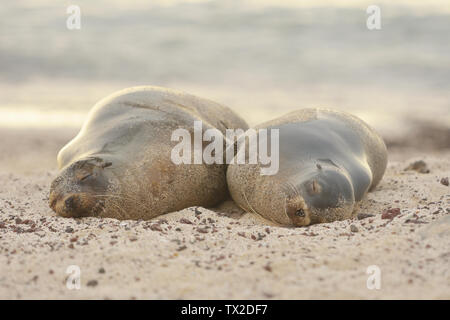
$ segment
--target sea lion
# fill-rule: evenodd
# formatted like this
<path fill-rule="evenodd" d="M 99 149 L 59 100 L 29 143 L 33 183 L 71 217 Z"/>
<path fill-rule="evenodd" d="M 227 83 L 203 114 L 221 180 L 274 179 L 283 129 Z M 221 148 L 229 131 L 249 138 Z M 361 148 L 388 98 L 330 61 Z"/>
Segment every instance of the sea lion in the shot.
<path fill-rule="evenodd" d="M 382 138 L 362 120 L 350 114 L 321 108 L 310 108 L 292 112 L 274 120 L 259 125 L 254 129 L 279 129 L 279 171 L 272 175 L 261 175 L 262 163 L 250 164 L 229 164 L 227 172 L 227 182 L 230 193 L 234 201 L 246 211 L 259 214 L 265 218 L 283 225 L 303 226 L 316 223 L 328 222 L 350 218 L 357 204 L 364 196 L 368 190 L 372 190 L 381 180 L 387 164 L 387 150 Z M 239 149 L 246 148 L 246 144 L 240 144 Z M 276 142 L 266 139 L 268 144 Z M 258 138 L 261 138 L 258 130 Z"/>
<path fill-rule="evenodd" d="M 90 112 L 79 134 L 60 151 L 57 158 L 60 175 L 52 182 L 49 199 L 50 207 L 58 214 L 65 217 L 95 216 L 122 219 L 149 219 L 159 215 L 192 206 L 213 206 L 224 198 L 228 193 L 226 183 L 226 164 L 175 164 L 171 159 L 171 152 L 177 142 L 171 141 L 174 130 L 183 128 L 192 133 L 194 129 L 194 121 L 202 121 L 203 130 L 217 128 L 223 136 L 227 129 L 248 129 L 247 123 L 228 108 L 217 103 L 178 91 L 152 86 L 140 86 L 126 89 L 115 93 L 98 102 Z M 199 148 L 205 148 L 202 141 Z"/>

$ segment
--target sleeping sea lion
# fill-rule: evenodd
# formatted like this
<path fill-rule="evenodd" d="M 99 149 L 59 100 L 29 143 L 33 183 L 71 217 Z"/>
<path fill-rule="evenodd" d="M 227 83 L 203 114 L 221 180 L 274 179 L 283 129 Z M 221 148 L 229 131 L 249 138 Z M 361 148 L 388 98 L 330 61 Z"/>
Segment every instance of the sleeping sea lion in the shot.
<path fill-rule="evenodd" d="M 384 173 L 387 163 L 387 150 L 382 138 L 362 120 L 350 114 L 326 109 L 301 109 L 255 127 L 255 129 L 279 129 L 279 142 L 268 139 L 263 143 L 279 143 L 279 168 L 277 173 L 272 175 L 261 175 L 262 163 L 250 164 L 230 164 L 227 171 L 227 182 L 230 193 L 235 202 L 247 211 L 259 214 L 265 218 L 283 225 L 303 226 L 315 223 L 328 222 L 350 218 L 356 208 L 356 204 L 363 199 L 364 195 L 378 184 Z M 241 144 L 238 148 L 245 148 L 246 144 Z M 261 138 L 258 130 L 258 138 Z"/>
<path fill-rule="evenodd" d="M 150 86 L 142 86 L 122 90 L 103 99 L 94 106 L 78 135 L 59 152 L 58 157 L 59 176 L 52 182 L 49 200 L 50 206 L 55 212 L 64 217 L 78 217 L 87 216 L 108 217 L 120 219 L 149 219 L 162 214 L 192 206 L 213 206 L 224 198 L 228 193 L 226 183 L 226 164 L 175 164 L 171 158 L 171 152 L 177 142 L 172 141 L 172 133 L 176 130 L 182 128 L 192 133 L 194 129 L 194 121 L 202 121 L 203 130 L 216 129 L 225 135 L 225 130 L 231 128 L 248 129 L 247 123 L 228 108 L 217 103 L 178 91 Z"/>

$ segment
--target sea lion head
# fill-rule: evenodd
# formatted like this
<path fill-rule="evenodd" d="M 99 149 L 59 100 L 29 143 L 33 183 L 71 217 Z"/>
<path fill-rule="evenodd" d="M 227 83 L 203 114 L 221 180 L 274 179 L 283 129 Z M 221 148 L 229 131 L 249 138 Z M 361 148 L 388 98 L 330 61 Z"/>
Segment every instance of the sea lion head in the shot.
<path fill-rule="evenodd" d="M 286 212 L 293 224 L 299 226 L 330 221 L 342 219 L 336 216 L 336 210 L 342 209 L 343 212 L 348 212 L 348 206 L 353 206 L 354 200 L 354 190 L 348 174 L 343 170 L 333 164 L 323 163 L 302 169 L 301 175 L 296 177 L 288 184 L 292 190 L 287 194 L 286 201 Z"/>
<path fill-rule="evenodd" d="M 108 191 L 113 177 L 111 170 L 112 162 L 106 161 L 97 157 L 90 157 L 90 158 L 79 160 L 67 166 L 51 184 L 50 195 L 49 199 L 50 207 L 59 215 L 65 217 L 73 217 L 96 216 L 104 209 L 105 203 L 105 195 Z"/>

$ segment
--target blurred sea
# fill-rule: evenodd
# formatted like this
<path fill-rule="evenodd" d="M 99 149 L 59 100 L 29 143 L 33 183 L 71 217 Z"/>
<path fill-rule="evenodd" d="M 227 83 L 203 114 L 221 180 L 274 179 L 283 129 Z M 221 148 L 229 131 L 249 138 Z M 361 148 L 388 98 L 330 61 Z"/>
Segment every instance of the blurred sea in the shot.
<path fill-rule="evenodd" d="M 400 135 L 414 128 L 418 121 L 450 127 L 450 1 L 376 1 L 381 8 L 382 30 L 369 31 L 366 26 L 368 1 L 233 1 L 105 1 L 76 0 L 72 1 L 15 0 L 3 2 L 0 11 L 0 127 L 79 127 L 93 103 L 114 91 L 129 86 L 149 84 L 176 88 L 226 104 L 254 124 L 302 107 L 323 106 L 354 112 L 386 135 Z M 67 7 L 75 3 L 81 7 L 81 30 L 66 29 Z"/>

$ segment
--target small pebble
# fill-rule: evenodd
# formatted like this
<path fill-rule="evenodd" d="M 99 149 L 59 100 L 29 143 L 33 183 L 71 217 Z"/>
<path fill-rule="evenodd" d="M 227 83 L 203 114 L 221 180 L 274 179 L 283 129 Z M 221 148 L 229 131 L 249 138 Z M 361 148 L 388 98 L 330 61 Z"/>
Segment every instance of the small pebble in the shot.
<path fill-rule="evenodd" d="M 430 173 L 430 171 L 427 166 L 427 164 L 422 160 L 420 160 L 410 164 L 409 166 L 404 169 L 405 171 L 412 170 L 421 173 Z"/>
<path fill-rule="evenodd" d="M 391 219 L 391 220 L 401 213 L 400 210 L 400 208 L 391 208 L 393 209 L 388 209 L 383 211 L 381 217 L 383 219 Z"/>
<path fill-rule="evenodd" d="M 96 280 L 90 280 L 89 282 L 88 280 L 87 286 L 92 287 L 94 287 L 98 285 L 98 281 Z"/>
<path fill-rule="evenodd" d="M 364 219 L 375 216 L 372 214 L 364 213 L 360 213 L 357 215 L 357 219 L 360 220 Z"/>
<path fill-rule="evenodd" d="M 67 227 L 65 230 L 66 233 L 73 233 L 74 229 L 70 227 Z"/>
<path fill-rule="evenodd" d="M 272 272 L 272 267 L 268 264 L 263 267 L 264 269 L 265 270 L 269 272 Z"/>
<path fill-rule="evenodd" d="M 192 223 L 189 219 L 185 218 L 181 218 L 179 221 L 180 223 L 187 224 L 192 224 Z"/>

